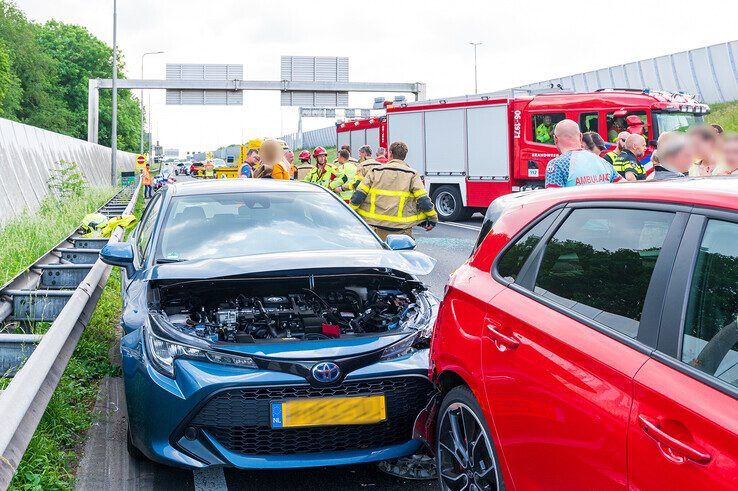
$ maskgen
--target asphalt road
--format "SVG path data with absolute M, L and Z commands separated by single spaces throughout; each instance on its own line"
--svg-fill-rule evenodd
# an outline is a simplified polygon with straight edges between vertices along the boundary
M 208 490 L 294 490 L 298 489 L 343 490 L 436 490 L 436 481 L 412 481 L 395 478 L 380 471 L 376 465 L 368 465 L 286 471 L 244 471 L 216 469 L 195 472 L 167 467 L 149 462 L 136 462 L 128 457 L 125 440 L 126 416 L 121 378 L 106 379 L 95 407 L 102 417 L 90 431 L 83 460 L 78 471 L 78 489 L 180 490 L 185 489 Z M 480 214 L 466 222 L 451 224 L 441 223 L 431 232 L 418 228 L 414 232 L 418 250 L 436 259 L 437 263 L 432 273 L 422 278 L 434 294 L 440 298 L 449 275 L 467 259 L 476 240 L 482 219 Z

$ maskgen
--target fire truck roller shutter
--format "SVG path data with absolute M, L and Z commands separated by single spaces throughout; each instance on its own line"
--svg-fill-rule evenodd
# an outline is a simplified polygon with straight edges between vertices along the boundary
M 351 151 L 352 157 L 358 158 L 358 151 L 360 147 L 366 144 L 366 130 L 362 129 L 360 130 L 354 130 L 350 132 L 350 141 Z
M 425 140 L 426 172 L 430 175 L 437 173 L 443 175 L 464 175 L 466 169 L 465 146 L 465 132 L 464 109 L 452 109 L 450 110 L 434 110 L 425 112 Z
M 344 145 L 350 145 L 350 133 L 349 131 L 346 131 L 342 132 L 338 132 L 337 135 L 337 150 L 340 150 L 341 146 Z
M 368 128 L 366 131 L 366 145 L 368 145 L 372 148 L 373 156 L 376 156 L 376 151 L 380 144 L 379 135 L 379 128 Z
M 408 147 L 408 153 L 405 159 L 406 163 L 418 171 L 418 173 L 423 177 L 425 168 L 424 162 L 425 156 L 424 152 L 423 131 L 423 113 L 419 112 L 401 112 L 399 113 L 388 113 L 388 140 L 389 144 L 395 141 L 402 141 L 406 143 Z
M 470 179 L 489 178 L 500 179 L 509 179 L 509 139 L 507 105 L 502 105 L 471 108 L 467 109 L 467 135 L 468 175 Z

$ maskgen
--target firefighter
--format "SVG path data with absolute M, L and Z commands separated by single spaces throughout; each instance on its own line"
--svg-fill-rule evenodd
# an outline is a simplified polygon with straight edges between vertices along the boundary
M 421 225 L 427 230 L 434 229 L 438 219 L 436 212 L 418 173 L 403 161 L 409 149 L 404 142 L 396 141 L 391 144 L 389 150 L 389 162 L 371 170 L 357 187 L 350 200 L 351 207 L 357 211 L 374 230 L 382 240 L 386 240 L 389 234 L 404 234 L 412 237 L 412 226 Z
M 351 156 L 351 150 L 350 145 L 346 144 L 345 144 L 343 145 L 342 145 L 340 150 L 346 150 L 349 154 L 349 156 L 348 160 L 353 163 L 358 165 L 359 161 L 358 160 Z M 333 160 L 332 165 L 336 166 L 338 163 L 338 155 L 337 153 L 337 157 Z
M 538 125 L 535 129 L 535 138 L 537 142 L 547 144 L 553 144 L 553 129 L 552 118 L 548 115 L 544 115 L 542 123 Z
M 313 165 L 311 162 L 310 152 L 307 150 L 302 150 L 298 156 L 300 162 L 295 168 L 295 179 L 301 181 L 305 179 L 305 178 L 313 167 Z
M 380 165 L 379 161 L 372 158 L 372 150 L 370 146 L 366 145 L 360 148 L 359 152 L 360 158 L 357 172 L 362 176 L 366 176 L 371 169 Z
M 314 149 L 313 155 L 316 162 L 315 166 L 311 169 L 302 181 L 318 184 L 324 187 L 328 188 L 330 183 L 336 175 L 336 171 L 334 167 L 327 163 L 327 153 L 325 148 L 319 146 Z
M 340 150 L 338 153 L 338 164 L 336 167 L 336 176 L 328 186 L 348 204 L 353 194 L 354 189 L 357 184 L 357 164 L 349 160 L 351 154 L 346 150 Z
M 634 134 L 630 134 L 626 140 L 624 148 L 616 158 L 613 163 L 614 169 L 623 177 L 629 181 L 646 180 L 646 171 L 644 165 L 639 162 L 639 159 L 642 158 L 646 150 L 646 143 L 645 139 L 642 135 Z
M 377 150 L 377 152 L 376 161 L 380 163 L 381 164 L 389 162 L 386 156 L 386 150 L 385 148 L 380 146 Z

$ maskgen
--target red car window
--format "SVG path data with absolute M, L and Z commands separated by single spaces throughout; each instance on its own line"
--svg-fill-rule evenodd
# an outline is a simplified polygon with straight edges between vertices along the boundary
M 552 237 L 546 247 L 535 284 L 535 292 L 551 301 L 633 338 L 637 337 L 639 324 L 651 276 L 667 233 L 674 217 L 674 213 L 631 209 L 601 209 L 589 208 L 574 210 Z
M 738 224 L 715 220 L 710 220 L 707 225 L 699 251 L 691 287 L 681 353 L 682 361 L 712 376 L 738 387 L 738 290 L 735 286 L 738 282 Z

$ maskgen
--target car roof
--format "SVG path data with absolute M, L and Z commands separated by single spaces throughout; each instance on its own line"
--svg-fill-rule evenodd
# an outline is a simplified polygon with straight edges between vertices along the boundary
M 732 210 L 738 210 L 738 176 L 685 178 L 654 181 L 645 181 L 600 185 L 582 186 L 529 192 L 519 200 L 515 200 L 515 204 L 534 204 L 542 206 L 553 206 L 559 203 L 573 201 L 641 201 L 671 203 Z
M 231 193 L 266 192 L 320 192 L 324 190 L 319 186 L 307 183 L 283 180 L 265 179 L 223 179 L 177 182 L 168 186 L 170 192 L 172 196 L 186 196 Z

